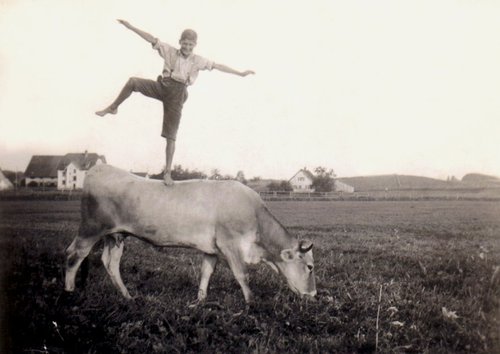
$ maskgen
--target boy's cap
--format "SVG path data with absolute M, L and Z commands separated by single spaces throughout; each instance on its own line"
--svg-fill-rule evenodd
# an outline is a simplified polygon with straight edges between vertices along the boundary
M 194 30 L 190 29 L 186 29 L 182 32 L 180 40 L 191 40 L 195 42 L 197 42 L 197 34 Z

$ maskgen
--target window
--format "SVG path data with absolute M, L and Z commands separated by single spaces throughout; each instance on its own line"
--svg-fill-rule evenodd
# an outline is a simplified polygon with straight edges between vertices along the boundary
M 73 181 L 76 181 L 76 176 L 73 176 Z
M 304 181 L 304 177 L 299 177 L 298 180 L 300 181 Z

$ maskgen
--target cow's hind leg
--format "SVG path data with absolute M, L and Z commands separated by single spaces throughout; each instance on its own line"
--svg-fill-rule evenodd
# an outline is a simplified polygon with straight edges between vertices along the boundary
M 129 293 L 124 284 L 122 280 L 119 268 L 120 262 L 121 257 L 123 253 L 124 243 L 124 235 L 117 233 L 105 237 L 102 257 L 102 261 L 108 274 L 109 274 L 113 284 L 121 293 L 125 298 L 130 299 L 132 298 Z
M 198 294 L 197 303 L 201 303 L 206 299 L 207 295 L 207 291 L 210 278 L 216 267 L 219 258 L 215 255 L 204 253 L 203 257 L 201 269 L 201 277 Z
M 89 237 L 84 238 L 80 236 L 77 236 L 66 250 L 67 259 L 66 260 L 65 288 L 65 290 L 70 292 L 75 290 L 75 280 L 77 272 L 82 262 L 88 255 L 95 244 L 100 238 L 99 236 Z
M 128 299 L 132 299 L 122 280 L 119 268 L 120 262 L 121 257 L 123 253 L 124 243 L 124 237 L 121 233 L 116 233 L 105 237 L 104 246 L 102 256 L 101 258 L 107 272 L 109 274 L 113 284 L 121 293 L 124 297 Z

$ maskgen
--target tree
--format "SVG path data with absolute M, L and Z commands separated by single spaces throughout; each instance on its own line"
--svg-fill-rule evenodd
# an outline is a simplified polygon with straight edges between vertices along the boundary
M 324 167 L 319 166 L 315 168 L 315 175 L 312 183 L 312 187 L 315 191 L 320 192 L 330 192 L 334 190 L 334 179 L 336 176 L 332 169 L 328 170 Z
M 195 169 L 195 170 L 184 169 L 181 165 L 174 165 L 174 169 L 171 171 L 171 175 L 174 180 L 178 180 L 199 179 L 204 179 L 208 176 L 206 174 Z M 163 179 L 164 170 L 161 173 L 157 174 L 151 176 L 152 179 Z
M 213 169 L 211 172 L 211 176 L 210 174 L 209 179 L 214 180 L 219 180 L 223 179 L 223 177 L 218 169 Z
M 240 170 L 240 171 L 237 172 L 236 176 L 236 180 L 237 180 L 242 183 L 245 184 L 247 183 L 247 181 L 245 177 L 244 172 Z
M 293 189 L 289 181 L 281 180 L 283 181 L 277 182 L 279 181 L 274 181 L 268 184 L 267 187 L 269 191 L 292 191 Z

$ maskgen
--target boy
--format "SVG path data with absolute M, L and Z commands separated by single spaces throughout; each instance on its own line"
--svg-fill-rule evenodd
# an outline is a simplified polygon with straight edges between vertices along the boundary
M 216 69 L 222 72 L 238 75 L 243 77 L 255 73 L 250 70 L 241 72 L 221 64 L 215 63 L 192 53 L 197 43 L 197 35 L 195 31 L 188 29 L 184 30 L 179 41 L 180 49 L 176 49 L 145 32 L 133 26 L 123 19 L 117 21 L 151 44 L 164 60 L 163 74 L 158 77 L 157 81 L 133 77 L 129 79 L 118 96 L 112 104 L 103 110 L 95 112 L 97 115 L 116 114 L 119 105 L 130 96 L 132 92 L 139 92 L 146 96 L 162 101 L 164 111 L 162 136 L 166 138 L 166 166 L 164 174 L 164 183 L 172 186 L 171 170 L 177 132 L 184 103 L 188 97 L 187 86 L 192 85 L 196 79 L 200 70 L 209 70 Z

